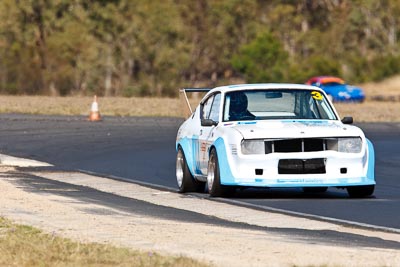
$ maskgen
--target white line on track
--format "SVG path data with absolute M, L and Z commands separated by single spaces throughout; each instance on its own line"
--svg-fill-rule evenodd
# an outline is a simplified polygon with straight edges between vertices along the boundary
M 260 210 L 266 210 L 264 211 L 274 212 L 282 214 L 311 219 L 343 225 L 347 226 L 351 226 L 359 228 L 394 233 L 400 233 L 400 229 L 393 228 L 368 224 L 352 221 L 328 217 L 305 213 L 292 211 L 288 210 L 254 204 L 228 199 L 215 199 L 218 201 L 243 206 L 248 208 L 252 208 Z
M 190 195 L 200 198 L 237 205 L 244 207 L 250 208 L 294 216 L 312 219 L 344 225 L 365 229 L 395 233 L 400 233 L 400 229 L 368 224 L 352 221 L 323 216 L 293 211 L 266 206 L 248 203 L 232 199 L 218 198 L 211 198 L 202 194 L 195 193 Z M 0 164 L 6 166 L 31 167 L 36 167 L 53 166 L 51 164 L 34 160 L 21 158 L 0 154 Z M 126 178 L 110 175 L 106 175 L 84 170 L 77 170 L 80 172 L 88 174 L 95 175 L 117 180 L 149 187 L 172 192 L 177 192 L 176 188 L 169 187 Z
M 213 201 L 222 202 L 230 204 L 238 205 L 243 207 L 266 211 L 271 212 L 298 217 L 312 219 L 320 221 L 333 223 L 346 226 L 357 227 L 357 228 L 373 230 L 399 234 L 400 233 L 400 229 L 393 228 L 369 224 L 362 223 L 348 220 L 338 219 L 330 217 L 322 216 L 311 214 L 293 211 L 266 206 L 254 204 L 249 203 L 225 198 L 212 198 L 205 194 L 197 193 L 191 193 L 186 195 L 194 196 L 198 198 L 207 199 Z M 175 188 L 159 185 L 149 183 L 133 179 L 131 179 L 115 176 L 106 175 L 93 172 L 83 171 L 85 170 L 79 170 L 80 172 L 89 174 L 93 175 L 102 176 L 108 178 L 150 187 L 155 189 L 171 191 L 176 193 L 177 189 Z

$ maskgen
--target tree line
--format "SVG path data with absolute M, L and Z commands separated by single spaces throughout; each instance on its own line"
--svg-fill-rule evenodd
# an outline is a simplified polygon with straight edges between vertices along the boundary
M 179 87 L 212 86 L 240 82 L 290 82 L 303 83 L 310 77 L 316 75 L 338 75 L 353 83 L 382 79 L 400 72 L 400 0 L 268 0 L 70 0 L 1 0 L 0 8 L 0 94 L 90 95 L 94 93 L 107 96 L 176 96 Z

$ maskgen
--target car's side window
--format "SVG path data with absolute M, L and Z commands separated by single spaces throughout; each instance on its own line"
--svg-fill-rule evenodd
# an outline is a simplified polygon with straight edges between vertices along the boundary
M 221 94 L 216 94 L 214 98 L 214 100 L 212 104 L 209 116 L 209 119 L 213 119 L 211 120 L 218 122 L 219 120 L 219 114 L 221 99 Z
M 213 96 L 211 96 L 205 101 L 207 102 L 204 102 L 202 109 L 202 118 L 204 119 L 208 119 L 210 114 L 211 109 L 214 98 L 214 94 Z
M 219 111 L 221 99 L 221 94 L 219 93 L 209 97 L 203 105 L 202 116 L 203 119 L 211 119 L 218 122 L 219 120 Z

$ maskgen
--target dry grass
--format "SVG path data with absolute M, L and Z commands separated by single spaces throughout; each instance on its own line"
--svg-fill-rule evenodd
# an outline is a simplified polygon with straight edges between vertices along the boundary
M 361 104 L 352 104 L 354 103 L 343 104 L 339 103 L 335 104 L 336 108 L 341 116 L 353 116 L 356 122 L 400 122 L 400 76 L 396 76 L 379 83 L 370 83 L 359 85 L 366 91 L 367 101 Z M 57 97 L 35 96 L 0 96 L 0 113 L 50 114 L 51 115 L 89 115 L 91 105 L 93 97 Z M 121 116 L 153 116 L 176 117 L 183 117 L 187 116 L 187 110 L 185 102 L 181 99 L 163 98 L 135 98 L 113 97 L 103 97 L 99 99 L 100 114 L 104 115 Z M 190 100 L 193 108 L 197 105 L 201 96 Z M 377 97 L 388 100 L 395 99 L 399 101 L 374 101 Z
M 38 114 L 63 115 L 89 115 L 91 104 L 94 98 L 88 97 L 58 97 L 36 96 L 0 96 L 0 113 L 15 113 Z M 178 116 L 182 113 L 179 99 L 161 98 L 134 98 L 112 97 L 98 99 L 100 111 L 102 115 L 127 116 Z
M 348 116 L 352 116 L 355 122 L 400 122 L 400 102 L 383 102 L 371 101 L 367 101 L 361 104 L 336 103 L 335 106 L 337 110 L 341 117 Z
M 97 244 L 85 244 L 73 242 L 69 240 L 52 235 L 45 234 L 34 228 L 27 226 L 16 225 L 5 219 L 0 217 L 0 265 L 3 266 L 175 266 L 182 267 L 186 266 L 193 267 L 208 266 L 185 257 L 169 257 L 163 256 L 150 252 L 145 253 L 122 248 L 117 248 L 109 245 Z
M 0 113 L 48 114 L 55 115 L 89 115 L 91 103 L 93 99 L 89 97 L 55 97 L 33 96 L 0 96 Z M 184 117 L 186 107 L 185 103 L 178 99 L 162 98 L 134 98 L 110 97 L 108 98 L 99 98 L 99 107 L 102 115 L 123 116 L 153 116 L 176 117 Z M 400 102 L 391 102 L 367 101 L 361 104 L 347 103 L 336 103 L 335 106 L 341 116 L 353 116 L 356 122 L 400 122 Z M 198 103 L 199 99 L 191 99 L 192 107 Z
M 367 101 L 361 104 L 353 104 L 337 103 L 334 105 L 341 116 L 353 116 L 356 122 L 400 122 L 400 76 L 395 76 L 380 82 L 372 82 L 359 85 L 365 92 L 367 97 Z M 376 101 L 377 99 L 384 100 L 390 100 L 388 101 Z M 395 100 L 397 101 L 390 101 Z
M 367 96 L 385 95 L 392 95 L 399 96 L 400 94 L 400 76 L 395 76 L 390 78 L 389 78 L 381 82 L 374 82 L 362 84 L 360 84 L 360 87 L 364 89 L 366 93 Z

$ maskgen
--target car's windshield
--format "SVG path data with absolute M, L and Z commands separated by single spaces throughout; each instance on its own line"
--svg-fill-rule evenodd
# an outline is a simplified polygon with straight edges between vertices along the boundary
M 224 107 L 223 121 L 254 120 L 281 119 L 318 119 L 337 120 L 336 116 L 327 100 L 325 98 L 323 94 L 318 91 L 305 90 L 271 89 L 267 90 L 259 90 L 237 91 L 226 93 Z

